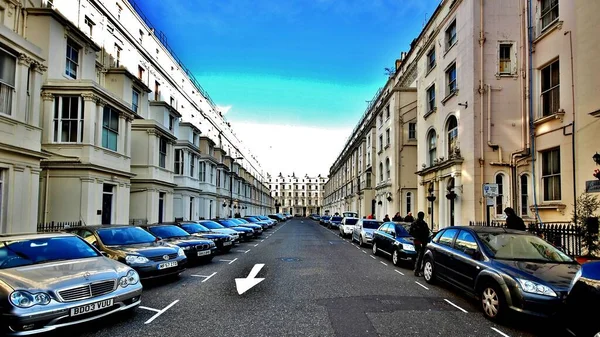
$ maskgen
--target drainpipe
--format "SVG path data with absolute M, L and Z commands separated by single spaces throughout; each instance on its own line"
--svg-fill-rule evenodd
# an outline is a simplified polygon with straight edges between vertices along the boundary
M 494 150 L 498 150 L 499 159 L 498 164 L 503 164 L 502 152 L 502 148 L 497 144 L 491 142 L 491 104 L 492 90 L 497 90 L 499 91 L 503 88 L 494 88 L 490 86 L 492 85 L 487 84 L 487 112 L 487 145 Z
M 480 167 L 480 173 L 482 185 L 484 181 L 484 166 L 485 162 L 484 137 L 484 95 L 483 97 L 485 91 L 483 81 L 483 64 L 484 52 L 483 47 L 485 40 L 484 31 L 483 14 L 483 0 L 480 0 L 480 34 L 479 38 L 480 58 L 480 62 L 479 87 L 478 91 L 480 96 L 480 157 L 479 161 Z M 485 220 L 486 203 L 485 199 L 482 194 L 481 201 L 481 218 Z
M 572 153 L 573 160 L 572 161 L 573 197 L 573 202 L 574 206 L 573 211 L 574 218 L 577 218 L 577 195 L 576 172 L 576 159 L 575 152 L 576 154 L 575 133 L 575 97 L 574 74 L 574 61 L 573 56 L 572 35 L 572 31 L 568 31 L 563 34 L 565 35 L 569 34 L 570 50 L 571 79 L 572 103 Z

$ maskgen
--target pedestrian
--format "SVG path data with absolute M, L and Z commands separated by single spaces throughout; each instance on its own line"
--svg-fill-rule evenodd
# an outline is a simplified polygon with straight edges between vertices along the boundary
M 386 214 L 383 220 L 385 222 L 389 222 L 390 220 L 389 216 L 387 215 L 389 214 Z
M 392 219 L 392 221 L 397 222 L 402 222 L 403 220 L 400 214 L 400 212 L 397 212 Z
M 424 220 L 425 213 L 421 212 L 418 212 L 418 218 L 411 225 L 409 231 L 410 234 L 414 239 L 415 248 L 417 252 L 417 259 L 415 265 L 414 276 L 420 276 L 421 274 L 422 264 L 423 258 L 429 238 L 430 232 L 428 225 Z
M 373 219 L 373 215 L 371 214 L 370 213 L 367 217 L 367 219 Z
M 526 227 L 523 220 L 515 213 L 514 209 L 507 207 L 504 211 L 507 217 L 506 220 L 506 228 L 509 229 L 520 230 L 525 231 Z
M 415 220 L 414 217 L 413 217 L 411 212 L 408 212 L 407 216 L 404 219 L 404 221 L 412 224 Z

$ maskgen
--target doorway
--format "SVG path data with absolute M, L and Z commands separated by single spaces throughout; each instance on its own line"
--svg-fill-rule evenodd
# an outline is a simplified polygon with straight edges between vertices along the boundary
M 371 214 L 374 215 L 375 215 L 376 204 L 376 200 L 374 198 L 371 202 Z
M 101 217 L 101 224 L 112 224 L 113 201 L 114 191 L 114 185 L 107 184 L 103 184 L 102 206 Z

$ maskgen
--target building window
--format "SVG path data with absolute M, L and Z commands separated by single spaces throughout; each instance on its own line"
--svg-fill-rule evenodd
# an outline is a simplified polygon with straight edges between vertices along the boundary
M 435 130 L 431 130 L 428 135 L 427 140 L 428 138 L 428 162 L 429 166 L 433 166 L 436 162 L 437 150 L 436 152 L 437 146 L 437 138 Z
M 119 67 L 120 65 L 120 58 L 122 49 L 119 45 L 115 44 L 114 47 L 114 58 L 115 56 L 114 65 L 115 67 Z
M 132 92 L 132 110 L 136 113 L 138 113 L 139 100 L 140 92 L 136 91 L 138 90 L 133 89 Z
M 176 104 L 175 100 L 171 95 L 170 99 L 170 103 L 171 107 L 176 108 Z
M 142 81 L 143 81 L 144 73 L 145 71 L 143 67 L 138 65 L 138 79 Z
M 169 123 L 168 127 L 170 131 L 174 131 L 175 117 L 171 115 L 169 115 Z
M 88 17 L 86 15 L 84 19 L 84 25 L 88 28 L 86 29 L 89 36 L 92 37 L 93 30 L 93 26 L 96 24 Z
M 556 201 L 561 200 L 561 191 L 560 148 L 554 149 L 542 152 L 542 180 L 544 201 Z
M 427 90 L 427 112 L 432 112 L 436 108 L 435 93 L 435 84 L 432 84 Z
M 391 179 L 391 168 L 390 159 L 388 158 L 386 158 L 386 176 L 388 180 Z
M 183 150 L 180 149 L 176 149 L 175 152 L 175 161 L 174 159 L 175 164 L 174 168 L 175 174 L 181 175 L 184 171 L 184 157 Z
M 160 139 L 159 137 L 159 166 L 162 168 L 166 168 L 167 150 L 167 141 L 166 139 L 161 137 Z
M 144 31 L 140 29 L 139 32 L 138 40 L 141 45 L 143 43 Z
M 12 110 L 12 98 L 15 86 L 16 58 L 8 53 L 1 49 L 0 50 L 0 112 L 11 116 Z
M 381 113 L 380 112 L 379 117 L 380 127 L 383 123 L 383 113 Z
M 194 173 L 196 158 L 195 154 L 190 154 L 190 177 L 195 177 L 195 171 Z
M 66 67 L 65 74 L 69 77 L 73 79 L 77 79 L 77 74 L 79 62 L 79 52 L 81 48 L 80 46 L 76 44 L 73 40 L 69 39 L 67 40 L 66 57 Z
M 542 0 L 541 7 L 541 13 L 540 17 L 542 30 L 546 29 L 548 26 L 558 19 L 559 11 L 558 0 Z
M 388 104 L 386 107 L 386 119 L 389 119 L 390 117 L 390 107 Z
M 390 129 L 386 129 L 386 146 L 389 146 L 391 142 L 390 135 Z
M 447 127 L 448 157 L 449 157 L 454 154 L 458 146 L 458 127 L 457 120 L 455 116 L 450 116 L 447 123 Z
M 434 68 L 436 64 L 436 60 L 435 47 L 428 52 L 427 57 L 427 71 L 429 71 Z
M 117 151 L 118 134 L 119 118 L 119 113 L 110 107 L 106 105 L 103 110 L 103 119 L 102 142 L 102 147 L 115 151 Z
M 192 220 L 193 218 L 194 202 L 194 197 L 190 197 L 189 208 L 189 220 Z
M 206 163 L 204 162 L 200 162 L 199 165 L 199 179 L 201 182 L 205 182 L 206 168 Z
M 498 173 L 495 178 L 495 182 L 498 186 L 498 195 L 496 196 L 495 205 L 495 214 L 497 215 L 501 215 L 503 214 L 504 206 L 504 182 L 504 174 L 500 173 Z
M 407 214 L 413 211 L 411 209 L 412 207 L 412 192 L 407 192 L 406 195 L 406 212 Z
M 513 44 L 509 43 L 501 43 L 499 46 L 499 66 L 498 73 L 502 75 L 511 74 L 513 73 L 513 68 L 512 64 Z
M 379 176 L 380 174 L 379 179 L 381 183 L 384 180 L 384 176 L 383 163 L 380 162 L 379 167 Z
M 379 151 L 383 151 L 383 135 L 380 135 L 379 138 Z
M 154 99 L 155 101 L 159 101 L 160 99 L 160 83 L 157 81 L 155 81 L 154 95 Z
M 457 89 L 456 74 L 456 65 L 454 62 L 446 71 L 447 92 L 447 96 L 454 93 Z
M 84 117 L 83 108 L 80 96 L 58 96 L 55 98 L 54 121 L 54 142 L 82 142 L 83 138 L 83 123 Z
M 210 179 L 209 183 L 213 184 L 214 185 L 215 166 L 211 164 L 210 167 Z
M 456 42 L 457 41 L 456 30 L 456 21 L 453 21 L 448 27 L 445 32 L 446 42 L 446 50 L 450 49 Z
M 557 112 L 560 108 L 560 75 L 559 60 L 557 60 L 541 70 L 541 106 L 542 116 L 548 116 Z
M 529 205 L 529 185 L 528 181 L 529 179 L 528 175 L 524 174 L 520 176 L 520 210 L 521 216 L 526 216 L 528 215 Z
M 408 138 L 411 140 L 416 140 L 416 123 L 412 122 L 408 124 L 409 131 L 408 136 Z

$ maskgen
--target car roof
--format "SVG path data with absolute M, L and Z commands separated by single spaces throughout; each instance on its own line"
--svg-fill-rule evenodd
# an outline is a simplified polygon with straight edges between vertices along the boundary
M 473 231 L 477 233 L 507 233 L 514 234 L 529 235 L 533 235 L 533 234 L 526 231 L 507 229 L 503 227 L 485 226 L 454 226 L 451 228 L 462 229 L 464 229 Z M 452 227 L 445 227 L 447 228 L 442 228 L 445 229 L 450 228 Z
M 121 224 L 119 225 L 114 224 L 116 225 L 95 225 L 77 226 L 66 228 L 64 230 L 81 229 L 94 230 L 108 228 L 121 228 L 136 227 L 140 227 L 136 225 Z
M 48 233 L 18 233 L 4 234 L 0 234 L 0 242 L 11 241 L 36 239 L 39 238 L 65 237 L 72 237 L 76 235 L 68 233 L 60 232 L 50 232 Z

